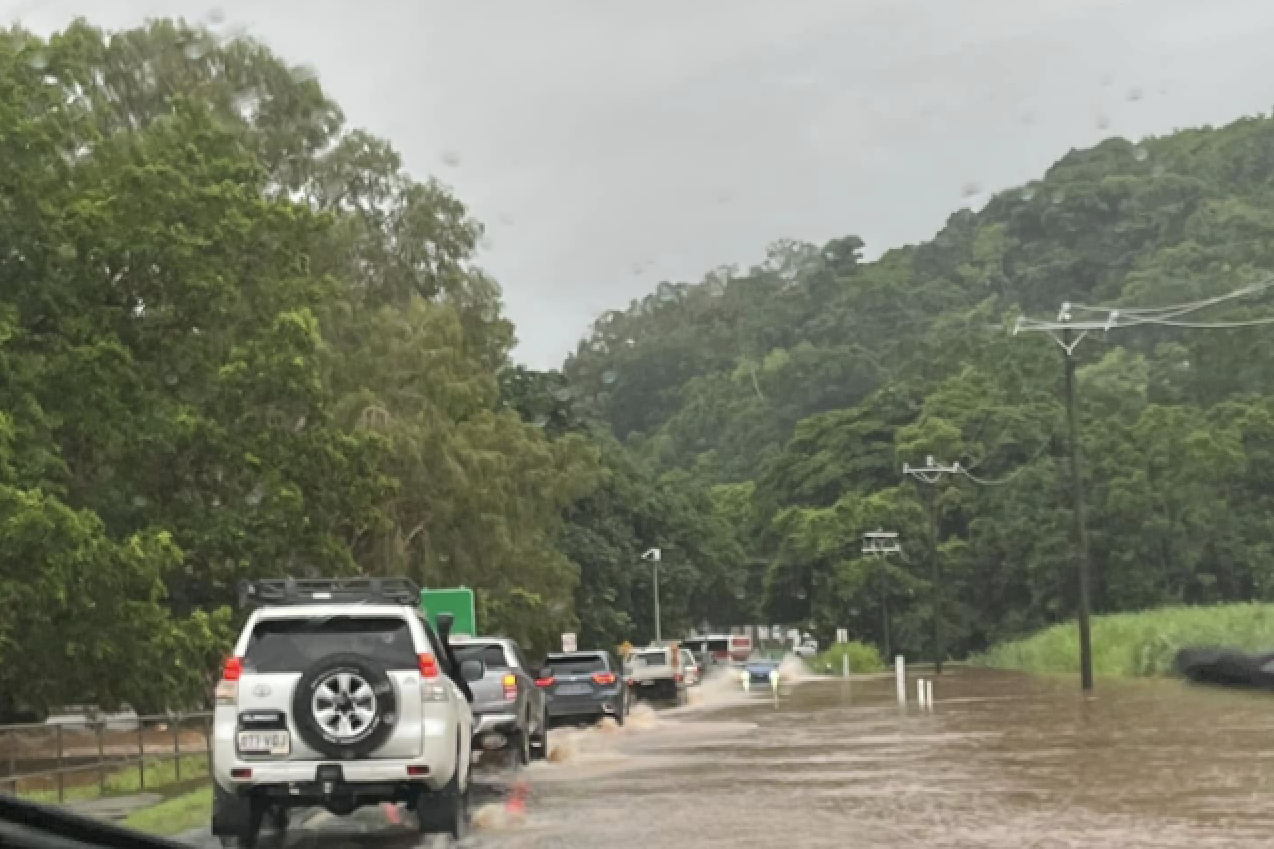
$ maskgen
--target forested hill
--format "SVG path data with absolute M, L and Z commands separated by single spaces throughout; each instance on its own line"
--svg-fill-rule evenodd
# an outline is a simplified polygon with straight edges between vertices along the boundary
M 1248 118 L 1221 129 L 1189 130 L 1135 144 L 1118 138 L 1064 156 L 1039 181 L 995 195 L 980 212 L 958 211 L 931 241 L 862 261 L 862 241 L 850 235 L 819 246 L 783 240 L 755 268 L 717 268 L 696 284 L 665 282 L 644 299 L 602 316 L 564 368 L 574 387 L 620 438 L 660 469 L 681 471 L 713 485 L 713 499 L 738 530 L 757 616 L 765 621 L 812 622 L 825 637 L 839 624 L 868 639 L 880 639 L 882 592 L 893 607 L 895 642 L 912 652 L 928 645 L 927 523 L 918 485 L 902 476 L 903 463 L 960 461 L 972 472 L 939 485 L 940 561 L 948 584 L 947 645 L 957 655 L 1072 614 L 1074 590 L 1058 346 L 1044 335 L 1010 335 L 1018 314 L 1055 318 L 1062 304 L 1157 306 L 1197 301 L 1263 280 L 1274 268 L 1274 119 Z M 1150 325 L 1090 336 L 1081 343 L 1080 393 L 1097 610 L 1120 610 L 1169 603 L 1274 597 L 1274 468 L 1267 462 L 1274 448 L 1274 326 L 1191 328 Z M 1225 303 L 1191 315 L 1190 322 L 1215 324 L 1273 315 L 1270 294 Z M 860 533 L 879 527 L 899 531 L 909 561 L 883 565 L 860 556 Z

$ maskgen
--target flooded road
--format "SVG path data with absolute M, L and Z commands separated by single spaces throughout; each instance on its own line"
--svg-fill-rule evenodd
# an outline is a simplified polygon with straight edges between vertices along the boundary
M 478 805 L 469 844 L 484 849 L 625 847 L 896 847 L 1217 847 L 1267 846 L 1274 831 L 1274 695 L 1199 688 L 1172 681 L 1099 682 L 1095 696 L 1082 698 L 1076 681 L 955 668 L 936 681 L 932 713 L 917 708 L 911 681 L 905 711 L 896 704 L 892 677 L 802 683 L 777 700 L 708 684 L 700 705 L 671 712 L 638 714 L 625 728 L 556 731 L 555 761 L 525 770 L 525 812 L 499 801 Z

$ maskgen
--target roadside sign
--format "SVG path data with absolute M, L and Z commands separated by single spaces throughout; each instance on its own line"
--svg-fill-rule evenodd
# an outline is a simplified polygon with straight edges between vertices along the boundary
M 444 613 L 453 615 L 452 635 L 459 637 L 472 637 L 477 635 L 474 594 L 472 589 L 461 587 L 449 589 L 425 589 L 420 592 L 420 607 L 433 627 L 437 629 L 437 616 Z
M 577 642 L 575 633 L 564 633 L 561 635 L 562 645 L 562 650 L 564 653 L 568 653 L 577 651 Z
M 757 626 L 757 637 L 759 641 L 769 641 L 769 628 L 766 626 Z
M 848 643 L 848 638 L 847 629 L 843 628 L 838 628 L 836 634 L 836 638 L 838 643 Z

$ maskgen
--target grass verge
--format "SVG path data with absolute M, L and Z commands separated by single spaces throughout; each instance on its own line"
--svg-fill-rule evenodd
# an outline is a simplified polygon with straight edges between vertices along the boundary
M 1166 607 L 1141 612 L 1101 615 L 1092 618 L 1093 667 L 1096 675 L 1122 677 L 1151 677 L 1172 674 L 1177 651 L 1188 646 L 1222 646 L 1252 651 L 1274 649 L 1274 604 L 1247 603 L 1199 607 Z M 1048 628 L 1023 639 L 997 645 L 970 660 L 976 665 L 1038 673 L 1070 673 L 1078 671 L 1078 636 L 1076 623 L 1071 621 Z
M 67 774 L 67 782 L 77 782 L 65 787 L 65 801 L 75 801 L 142 792 L 141 775 L 136 763 L 125 767 L 113 768 L 106 777 L 104 794 L 95 767 Z M 160 761 L 147 761 L 145 765 L 145 791 L 158 790 L 178 783 L 176 758 Z M 181 757 L 180 782 L 208 774 L 206 754 L 185 756 Z M 58 793 L 55 787 L 48 787 L 50 779 L 41 779 L 46 787 L 36 788 L 19 787 L 18 796 L 37 802 L 58 803 Z
M 177 796 L 153 806 L 139 810 L 128 816 L 123 822 L 125 826 L 149 833 L 165 835 L 174 835 L 208 824 L 211 818 L 212 788 L 206 787 L 187 794 Z
M 885 667 L 878 649 L 875 645 L 867 644 L 857 641 L 836 644 L 807 662 L 814 671 L 821 672 L 840 673 L 843 669 L 843 657 L 848 657 L 850 672 L 857 673 L 877 672 L 883 670 Z

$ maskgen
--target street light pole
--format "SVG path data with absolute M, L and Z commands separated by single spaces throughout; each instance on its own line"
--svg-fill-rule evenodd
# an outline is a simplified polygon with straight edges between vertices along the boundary
M 654 623 L 655 627 L 655 644 L 661 643 L 661 626 L 659 580 L 659 565 L 662 551 L 658 548 L 652 548 L 642 555 L 642 560 L 651 560 L 653 568 Z
M 882 640 L 883 654 L 886 659 L 892 657 L 891 634 L 891 627 L 888 596 L 888 585 L 886 572 L 888 554 L 901 554 L 901 549 L 897 542 L 898 533 L 879 530 L 863 534 L 863 553 L 870 556 L 879 557 L 882 563 L 879 578 L 879 587 L 882 611 Z

